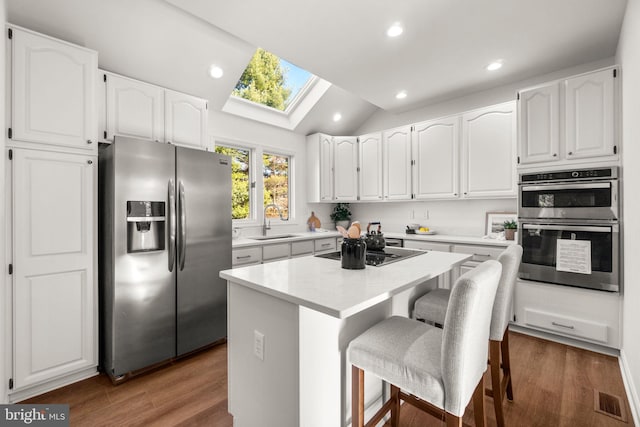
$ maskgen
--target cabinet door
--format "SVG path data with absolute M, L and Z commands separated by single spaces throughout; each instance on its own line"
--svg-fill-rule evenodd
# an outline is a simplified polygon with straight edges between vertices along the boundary
M 413 190 L 415 199 L 452 198 L 458 198 L 459 158 L 458 154 L 459 140 L 459 116 L 425 122 L 415 125 L 412 137 L 413 141 L 413 151 L 414 169 Z
M 381 133 L 374 133 L 372 134 L 364 135 L 358 138 L 359 144 L 359 200 L 381 200 L 383 196 L 383 179 L 382 140 Z
M 615 84 L 614 69 L 605 70 L 569 79 L 564 82 L 566 98 L 565 117 L 566 158 L 570 159 L 607 156 L 614 156 L 615 136 Z
M 165 90 L 165 140 L 169 143 L 190 147 L 202 148 L 206 147 L 207 119 L 207 104 L 206 100 L 170 90 Z
M 560 133 L 559 122 L 559 83 L 554 83 L 549 85 L 533 89 L 523 91 L 519 93 L 518 110 L 519 145 L 519 164 L 526 164 L 556 161 L 560 159 L 559 154 Z
M 384 198 L 388 200 L 406 200 L 411 199 L 411 128 L 408 126 L 398 128 L 385 131 L 383 135 L 383 146 L 384 150 L 383 163 L 384 187 Z
M 107 79 L 106 83 L 107 127 L 107 139 L 113 141 L 114 135 L 146 139 L 164 143 L 164 89 L 145 83 L 112 74 L 105 74 Z
M 97 365 L 97 301 L 95 271 L 95 235 L 97 159 L 92 156 L 14 149 L 12 166 L 13 208 L 14 310 L 13 314 L 14 354 L 14 379 L 16 388 L 26 386 L 85 368 Z
M 358 160 L 357 141 L 357 137 L 334 137 L 334 170 L 335 200 L 344 201 L 352 201 L 357 200 L 357 164 Z
M 325 201 L 329 201 L 333 200 L 334 194 L 334 149 L 332 136 L 321 134 L 320 136 L 320 171 L 319 169 L 320 177 L 320 200 Z
M 97 130 L 95 93 L 96 89 L 97 57 L 96 52 L 33 33 L 14 28 L 12 39 L 11 79 L 12 91 L 12 138 L 15 140 L 40 143 L 75 148 L 97 153 Z
M 462 181 L 463 197 L 516 197 L 516 119 L 515 102 L 509 102 L 468 113 L 463 116 L 463 161 Z

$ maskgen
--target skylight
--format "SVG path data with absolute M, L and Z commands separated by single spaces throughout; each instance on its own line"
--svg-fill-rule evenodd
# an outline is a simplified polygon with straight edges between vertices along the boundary
M 281 111 L 287 112 L 290 106 L 294 105 L 297 99 L 304 94 L 304 90 L 313 76 L 311 73 L 292 64 L 263 49 L 258 48 L 232 92 L 232 96 L 240 98 Z

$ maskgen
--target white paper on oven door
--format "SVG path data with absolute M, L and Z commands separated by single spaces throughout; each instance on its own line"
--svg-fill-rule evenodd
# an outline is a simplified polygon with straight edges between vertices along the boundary
M 591 274 L 591 241 L 559 239 L 557 240 L 556 257 L 556 270 L 584 274 Z

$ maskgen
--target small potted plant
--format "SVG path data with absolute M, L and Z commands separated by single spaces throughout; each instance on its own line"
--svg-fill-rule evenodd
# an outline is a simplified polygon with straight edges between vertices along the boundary
M 345 228 L 349 228 L 351 217 L 351 213 L 349 203 L 338 203 L 333 207 L 333 211 L 330 215 L 331 220 L 333 221 L 337 227 L 339 225 Z
M 514 236 L 515 232 L 517 229 L 517 222 L 514 220 L 508 220 L 503 223 L 505 235 L 506 240 L 514 240 Z

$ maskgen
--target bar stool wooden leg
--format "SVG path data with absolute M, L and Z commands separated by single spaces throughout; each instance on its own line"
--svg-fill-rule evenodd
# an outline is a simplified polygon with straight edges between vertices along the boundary
M 400 389 L 394 385 L 390 385 L 391 395 L 390 397 L 393 402 L 393 406 L 391 408 L 391 427 L 399 427 L 400 403 L 400 399 L 399 395 Z
M 446 427 L 463 427 L 462 418 L 454 415 L 447 412 L 445 415 Z
M 500 341 L 491 340 L 489 341 L 490 361 L 490 368 L 492 387 L 492 395 L 494 403 L 496 418 L 497 427 L 504 427 L 505 424 L 502 404 L 503 392 L 500 374 Z
M 352 427 L 364 427 L 364 371 L 352 365 Z
M 503 374 L 506 379 L 506 393 L 508 401 L 513 401 L 513 395 L 511 375 L 510 368 L 509 343 L 508 336 L 509 330 L 508 326 L 504 334 L 503 338 L 501 342 L 501 346 Z
M 484 427 L 486 424 L 486 417 L 484 403 L 484 381 L 482 376 L 479 382 L 474 391 L 472 399 L 473 401 L 473 407 L 475 422 L 476 427 Z

